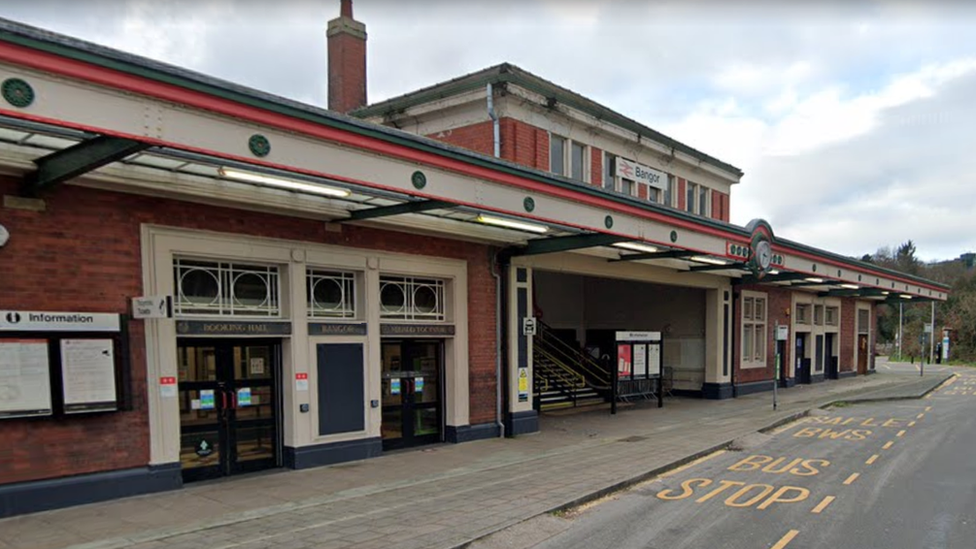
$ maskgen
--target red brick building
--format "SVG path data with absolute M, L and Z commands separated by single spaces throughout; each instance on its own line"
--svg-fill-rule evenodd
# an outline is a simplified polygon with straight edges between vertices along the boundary
M 369 119 L 360 120 L 11 21 L 0 21 L 0 440 L 0 516 L 181 487 L 184 482 L 274 467 L 302 468 L 376 456 L 387 450 L 437 442 L 459 442 L 538 431 L 538 413 L 571 400 L 605 399 L 621 375 L 667 380 L 674 392 L 718 399 L 772 387 L 777 344 L 781 346 L 783 384 L 869 372 L 874 303 L 902 299 L 946 299 L 946 287 L 776 237 L 764 221 L 741 227 L 728 223 L 729 199 L 740 170 L 508 64 L 366 108 L 365 29 L 344 1 L 340 18 L 329 24 L 331 107 Z M 618 335 L 636 332 L 652 341 L 620 363 Z M 576 130 L 569 120 L 592 120 L 589 130 Z

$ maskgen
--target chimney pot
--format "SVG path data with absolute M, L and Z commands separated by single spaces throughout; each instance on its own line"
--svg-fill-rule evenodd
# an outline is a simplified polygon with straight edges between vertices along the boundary
M 366 80 L 366 36 L 365 24 L 352 19 L 352 0 L 341 0 L 340 16 L 328 22 L 327 36 L 328 48 L 328 109 L 345 113 L 367 105 Z
M 351 19 L 353 18 L 352 4 L 352 0 L 341 0 L 341 4 L 340 15 L 342 17 L 347 17 Z

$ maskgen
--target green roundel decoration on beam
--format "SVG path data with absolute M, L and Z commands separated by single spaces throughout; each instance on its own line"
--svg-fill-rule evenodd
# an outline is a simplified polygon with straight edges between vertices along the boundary
M 251 153 L 258 157 L 265 157 L 270 153 L 271 147 L 269 140 L 264 136 L 260 134 L 254 134 L 249 139 L 248 146 Z
M 31 85 L 24 80 L 19 78 L 10 78 L 3 81 L 2 85 L 0 85 L 0 91 L 7 102 L 16 107 L 21 108 L 25 108 L 32 104 L 35 98 L 35 94 Z
M 608 215 L 605 218 L 605 225 L 607 229 L 609 229 L 613 227 L 614 222 L 612 216 Z
M 417 189 L 424 189 L 427 183 L 427 179 L 425 175 L 420 171 L 416 171 L 412 173 L 411 179 L 412 185 Z
M 523 201 L 523 206 L 526 212 L 530 212 L 534 211 L 535 207 L 535 203 L 533 197 L 525 197 Z
M 670 234 L 670 240 L 673 244 L 674 243 L 678 240 L 678 233 L 674 230 L 672 230 Z

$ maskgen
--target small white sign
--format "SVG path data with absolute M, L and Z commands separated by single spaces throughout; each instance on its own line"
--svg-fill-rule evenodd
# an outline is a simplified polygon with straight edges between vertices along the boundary
M 120 331 L 120 315 L 116 314 L 72 312 L 20 311 L 0 311 L 0 331 L 41 331 L 90 332 L 115 332 Z
M 535 317 L 524 317 L 523 320 L 523 335 L 528 336 L 532 336 L 536 335 L 537 329 L 537 325 Z
M 133 318 L 138 319 L 153 319 L 170 318 L 172 315 L 171 298 L 168 296 L 144 296 L 132 298 L 132 304 Z
M 932 333 L 933 331 L 933 329 L 932 324 L 926 323 L 928 324 L 924 324 L 924 333 Z
M 668 181 L 668 177 L 665 173 L 647 166 L 618 157 L 616 160 L 616 171 L 615 175 L 624 178 L 642 183 L 658 189 L 665 189 Z
M 617 331 L 615 341 L 661 341 L 661 332 L 647 332 L 625 331 Z
M 265 359 L 262 357 L 252 357 L 249 361 L 249 375 L 264 375 L 265 371 Z
M 296 373 L 295 375 L 296 391 L 309 391 L 309 382 L 307 373 Z
M 789 327 L 786 325 L 780 325 L 776 327 L 776 341 L 784 341 L 788 340 L 789 332 Z

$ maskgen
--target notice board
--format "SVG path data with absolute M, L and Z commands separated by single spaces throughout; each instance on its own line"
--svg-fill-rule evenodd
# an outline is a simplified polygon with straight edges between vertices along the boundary
M 0 344 L 0 418 L 47 416 L 53 413 L 48 341 L 44 339 L 1 339 Z

